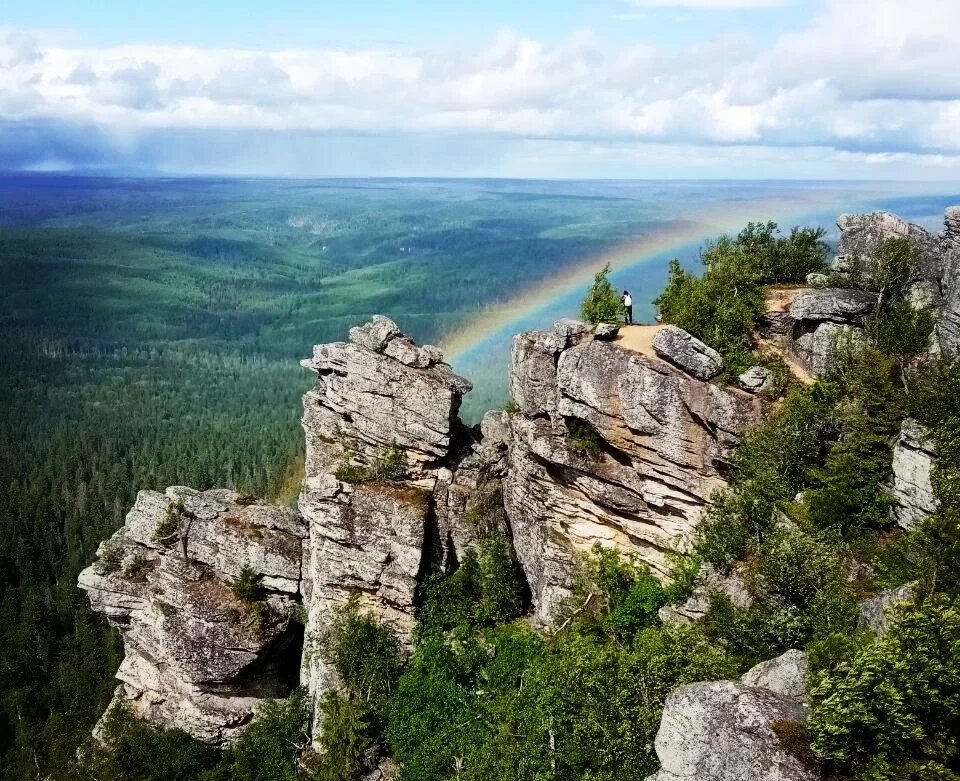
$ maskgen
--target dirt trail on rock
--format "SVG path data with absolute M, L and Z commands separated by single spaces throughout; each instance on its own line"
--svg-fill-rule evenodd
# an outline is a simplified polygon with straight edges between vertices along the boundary
M 615 341 L 619 346 L 639 353 L 649 357 L 659 359 L 652 345 L 653 339 L 664 325 L 658 324 L 652 325 L 643 325 L 621 326 Z

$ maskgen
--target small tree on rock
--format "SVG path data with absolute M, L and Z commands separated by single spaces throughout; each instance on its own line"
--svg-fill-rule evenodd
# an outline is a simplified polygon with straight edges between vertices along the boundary
M 603 322 L 618 322 L 622 317 L 624 310 L 620 297 L 610 281 L 609 276 L 612 271 L 608 263 L 604 268 L 595 275 L 594 281 L 581 305 L 580 311 L 582 319 L 594 325 Z

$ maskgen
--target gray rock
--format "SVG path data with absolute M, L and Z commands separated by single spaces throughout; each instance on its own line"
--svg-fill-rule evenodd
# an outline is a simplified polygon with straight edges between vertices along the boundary
M 289 508 L 250 502 L 231 490 L 196 491 L 175 486 L 165 493 L 141 492 L 123 527 L 98 549 L 98 560 L 79 575 L 79 586 L 87 592 L 93 609 L 106 615 L 120 630 L 126 655 L 116 675 L 121 681 L 114 703 L 125 702 L 136 714 L 160 726 L 181 728 L 198 739 L 219 743 L 235 738 L 264 699 L 288 695 L 290 686 L 277 670 L 288 651 L 299 653 L 297 633 L 290 621 L 300 590 L 303 548 L 308 529 L 299 515 Z M 230 586 L 245 566 L 259 574 L 263 595 L 261 610 L 239 601 Z
M 938 280 L 942 273 L 942 260 L 937 240 L 921 227 L 910 223 L 890 212 L 875 212 L 866 214 L 842 214 L 837 223 L 840 233 L 837 249 L 836 268 L 848 271 L 859 284 L 869 284 L 873 279 L 876 260 L 884 241 L 893 238 L 903 238 L 909 242 L 918 260 L 919 277 Z
M 829 277 L 825 274 L 817 272 L 812 272 L 806 276 L 806 284 L 814 288 L 826 288 L 829 284 Z
M 796 700 L 759 688 L 732 681 L 693 683 L 674 691 L 667 698 L 654 747 L 663 768 L 651 778 L 656 781 L 814 781 L 820 778 L 819 773 L 787 749 L 775 730 L 777 723 L 792 722 L 804 724 L 807 718 L 806 709 Z
M 653 340 L 653 347 L 657 354 L 700 380 L 708 380 L 720 373 L 723 367 L 722 358 L 717 352 L 685 331 L 673 325 L 666 325 L 659 330 Z
M 547 622 L 572 585 L 577 553 L 599 542 L 637 556 L 660 574 L 670 568 L 664 553 L 690 535 L 713 490 L 726 484 L 720 471 L 743 430 L 760 415 L 761 403 L 757 398 L 698 380 L 665 362 L 621 347 L 619 343 L 592 339 L 560 352 L 540 333 L 517 336 L 511 361 L 511 384 L 523 414 L 510 416 L 509 469 L 503 480 L 504 500 L 518 557 L 531 588 L 536 621 Z M 567 421 L 574 417 L 591 424 L 603 444 L 597 456 L 586 458 L 569 449 Z
M 612 340 L 619 334 L 620 326 L 616 324 L 601 323 L 594 326 L 594 334 L 595 338 L 607 340 Z
M 387 342 L 383 352 L 384 354 L 408 366 L 417 366 L 420 368 L 426 367 L 426 362 L 421 360 L 421 351 L 409 338 L 394 338 Z
M 791 649 L 780 656 L 758 664 L 741 677 L 741 682 L 747 685 L 763 688 L 801 702 L 806 700 L 808 665 L 807 655 L 803 651 Z
M 795 297 L 789 308 L 789 314 L 793 320 L 833 321 L 839 323 L 861 323 L 864 317 L 873 311 L 877 301 L 877 295 L 868 291 L 844 288 L 825 288 L 823 289 L 806 291 Z
M 563 318 L 554 322 L 554 333 L 563 338 L 566 346 L 571 346 L 586 338 L 589 338 L 593 331 L 592 325 L 579 320 L 568 318 Z
M 402 333 L 394 321 L 382 315 L 375 315 L 371 322 L 359 327 L 351 328 L 349 334 L 350 341 L 356 345 L 375 352 L 380 352 L 384 350 L 390 340 Z
M 838 356 L 846 354 L 854 354 L 864 346 L 865 339 L 862 329 L 857 326 L 829 321 L 817 322 L 798 323 L 798 331 L 790 345 L 790 352 L 813 377 L 823 377 L 828 375 L 832 369 Z
M 738 383 L 741 388 L 751 393 L 759 393 L 769 389 L 773 384 L 773 376 L 770 370 L 760 366 L 753 366 L 738 377 Z
M 936 331 L 936 338 L 939 349 L 950 356 L 960 355 L 960 205 L 946 209 L 945 218 L 945 229 L 940 238 L 940 250 L 943 266 L 943 271 L 940 281 L 943 292 L 943 304 L 937 318 Z
M 858 627 L 869 629 L 879 636 L 885 634 L 890 628 L 892 617 L 891 611 L 897 606 L 913 599 L 916 590 L 914 584 L 906 584 L 899 587 L 885 591 L 870 599 L 861 602 L 858 620 Z
M 900 432 L 894 445 L 892 457 L 892 477 L 890 493 L 894 503 L 891 509 L 891 517 L 904 529 L 911 529 L 937 510 L 938 504 L 931 482 L 931 476 L 936 457 L 934 444 L 928 430 L 914 419 L 905 419 L 902 423 Z

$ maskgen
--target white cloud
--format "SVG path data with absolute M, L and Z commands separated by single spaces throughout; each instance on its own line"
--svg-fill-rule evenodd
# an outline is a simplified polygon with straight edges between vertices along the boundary
M 960 156 L 960 81 L 956 77 L 960 47 L 960 4 L 950 0 L 917 0 L 908 6 L 900 0 L 831 0 L 802 27 L 765 43 L 742 36 L 705 40 L 680 52 L 660 48 L 653 39 L 614 49 L 587 31 L 550 44 L 506 29 L 479 50 L 334 49 L 253 50 L 167 46 L 120 46 L 95 50 L 0 30 L 0 118 L 6 123 L 57 123 L 100 127 L 129 136 L 159 130 L 283 131 L 352 134 L 438 134 L 521 138 L 594 145 L 645 144 L 706 149 L 780 148 L 784 161 L 797 149 L 825 148 L 880 164 L 924 157 L 935 167 Z M 753 3 L 757 0 L 691 0 L 701 7 Z M 636 0 L 635 5 L 667 4 L 670 0 Z

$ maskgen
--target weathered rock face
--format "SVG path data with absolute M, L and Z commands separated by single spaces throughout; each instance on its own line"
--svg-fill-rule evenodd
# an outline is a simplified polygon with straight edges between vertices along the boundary
M 941 288 L 943 302 L 937 324 L 937 341 L 940 349 L 954 355 L 960 353 L 960 205 L 946 209 L 945 218 L 945 229 L 940 239 L 943 258 L 943 270 Z
M 79 585 L 88 592 L 92 606 L 121 630 L 126 656 L 116 676 L 123 682 L 114 696 L 143 718 L 162 726 L 180 728 L 201 739 L 217 743 L 231 739 L 250 719 L 254 709 L 265 698 L 286 696 L 296 683 L 295 671 L 302 647 L 302 627 L 291 619 L 299 600 L 306 525 L 293 509 L 249 502 L 230 490 L 195 491 L 175 486 L 164 493 L 141 491 L 122 528 L 99 548 L 97 561 L 80 574 Z M 231 585 L 245 567 L 260 575 L 261 598 L 254 604 L 236 598 Z
M 919 278 L 935 280 L 942 276 L 942 259 L 939 249 L 937 238 L 921 227 L 910 223 L 890 212 L 874 212 L 865 214 L 845 214 L 838 218 L 837 225 L 841 233 L 838 243 L 835 265 L 838 271 L 854 273 L 862 282 L 871 278 L 878 254 L 884 241 L 891 238 L 903 238 L 908 240 L 919 261 Z
M 303 681 L 315 696 L 337 685 L 334 672 L 316 649 L 339 608 L 353 598 L 361 609 L 373 614 L 405 641 L 411 636 L 416 588 L 426 574 L 454 560 L 477 534 L 463 523 L 470 506 L 501 458 L 503 447 L 471 450 L 468 436 L 456 417 L 462 396 L 471 384 L 453 373 L 436 348 L 418 347 L 387 318 L 376 317 L 372 323 L 351 330 L 349 343 L 319 345 L 304 366 L 318 373 L 317 386 L 305 395 L 303 424 L 306 438 L 306 474 L 298 506 L 309 525 L 310 550 L 305 597 L 309 607 L 307 646 L 302 672 Z
M 931 476 L 936 457 L 934 444 L 926 428 L 913 419 L 907 419 L 902 422 L 900 433 L 893 448 L 892 477 L 890 493 L 894 503 L 891 509 L 891 517 L 903 528 L 909 530 L 936 511 L 938 504 L 931 482 Z
M 617 343 L 588 338 L 574 342 L 556 332 L 528 332 L 514 338 L 511 365 L 511 390 L 520 412 L 510 416 L 509 469 L 504 481 L 504 498 L 517 555 L 529 582 L 537 620 L 548 621 L 559 602 L 568 595 L 577 554 L 589 550 L 596 542 L 636 554 L 656 571 L 666 571 L 665 552 L 683 542 L 694 527 L 712 491 L 724 484 L 725 461 L 743 429 L 760 415 L 760 402 L 755 396 L 702 381 L 660 359 L 623 348 Z
M 814 765 L 792 753 L 778 733 L 784 726 L 806 724 L 807 710 L 798 700 L 765 689 L 732 681 L 694 683 L 672 692 L 667 698 L 654 748 L 663 768 L 646 781 L 813 781 L 821 776 Z
M 760 393 L 772 387 L 773 383 L 773 373 L 768 369 L 761 366 L 753 366 L 738 377 L 738 384 L 744 390 L 751 393 Z

